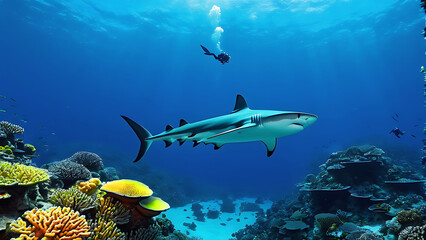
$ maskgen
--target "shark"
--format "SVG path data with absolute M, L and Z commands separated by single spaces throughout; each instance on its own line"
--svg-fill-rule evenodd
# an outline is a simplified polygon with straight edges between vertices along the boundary
M 316 115 L 307 113 L 287 111 L 265 110 L 255 110 L 249 108 L 246 101 L 242 95 L 237 95 L 234 110 L 229 114 L 224 115 L 192 123 L 189 123 L 182 118 L 178 127 L 174 128 L 167 124 L 165 131 L 154 136 L 147 130 L 131 119 L 125 116 L 121 116 L 130 126 L 136 134 L 140 141 L 140 146 L 138 154 L 134 162 L 140 161 L 154 141 L 164 141 L 166 148 L 170 146 L 177 140 L 181 146 L 184 142 L 193 142 L 193 148 L 201 143 L 208 144 L 213 144 L 215 150 L 220 149 L 224 144 L 256 141 L 260 141 L 265 144 L 268 158 L 274 153 L 277 143 L 277 138 L 294 134 L 299 132 L 315 122 L 318 118 Z

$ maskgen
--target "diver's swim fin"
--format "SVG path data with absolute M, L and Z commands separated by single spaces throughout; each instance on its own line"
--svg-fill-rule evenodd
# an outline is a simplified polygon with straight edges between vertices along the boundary
M 203 54 L 210 55 L 211 55 L 211 51 L 210 53 L 209 50 L 203 46 L 201 45 L 200 45 L 202 49 L 203 49 L 205 53 Z
M 152 141 L 146 139 L 152 136 L 150 132 L 143 127 L 138 124 L 129 118 L 125 116 L 121 115 L 121 116 L 130 126 L 136 134 L 141 142 L 139 152 L 135 160 L 133 161 L 135 162 L 139 161 L 144 155 L 149 148 L 152 142 Z

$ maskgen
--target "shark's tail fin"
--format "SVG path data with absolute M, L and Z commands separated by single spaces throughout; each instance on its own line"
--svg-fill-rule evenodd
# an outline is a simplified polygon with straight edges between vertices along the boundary
M 125 116 L 121 116 L 130 126 L 136 134 L 140 140 L 141 143 L 138 155 L 134 161 L 135 162 L 139 161 L 144 155 L 149 148 L 152 142 L 152 141 L 146 139 L 152 136 L 150 132 L 143 127 L 138 124 L 129 118 Z

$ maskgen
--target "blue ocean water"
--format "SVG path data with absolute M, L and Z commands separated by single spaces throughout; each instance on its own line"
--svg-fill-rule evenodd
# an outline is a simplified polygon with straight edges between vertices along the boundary
M 0 0 L 0 94 L 5 96 L 0 103 L 0 119 L 19 124 L 26 128 L 24 139 L 37 147 L 40 158 L 32 160 L 38 165 L 63 159 L 78 151 L 93 151 L 102 156 L 108 165 L 118 169 L 122 178 L 144 179 L 143 168 L 148 167 L 164 174 L 191 180 L 208 189 L 220 189 L 228 193 L 261 196 L 281 196 L 295 189 L 295 185 L 308 173 L 316 171 L 331 153 L 357 144 L 376 144 L 402 161 L 418 164 L 422 146 L 424 113 L 423 102 L 423 76 L 419 67 L 425 63 L 423 31 L 424 19 L 417 0 L 346 0 L 222 1 L 127 1 L 110 0 L 104 1 L 78 0 L 69 2 L 50 0 L 24 1 Z M 243 94 L 250 108 L 300 111 L 318 115 L 319 121 L 298 134 L 278 139 L 277 149 L 272 157 L 267 158 L 265 146 L 260 142 L 228 144 L 215 152 L 212 145 L 193 148 L 189 143 L 164 149 L 164 143 L 154 143 L 140 163 L 131 163 L 139 148 L 139 140 L 119 115 L 129 116 L 155 134 L 163 131 L 167 124 L 177 126 L 180 118 L 192 122 L 232 112 L 237 94 Z M 223 65 L 202 53 L 200 43 L 218 54 L 217 42 L 223 50 L 231 55 L 230 62 Z M 417 137 L 406 135 L 401 140 L 388 133 L 396 126 Z M 220 21 L 209 13 L 214 5 L 220 7 Z M 222 28 L 218 36 L 213 34 L 217 26 Z M 399 115 L 398 122 L 391 118 Z

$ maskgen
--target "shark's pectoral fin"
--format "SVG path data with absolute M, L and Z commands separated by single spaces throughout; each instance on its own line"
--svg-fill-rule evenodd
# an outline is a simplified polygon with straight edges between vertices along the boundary
M 267 156 L 270 157 L 274 152 L 276 147 L 277 141 L 277 139 L 275 138 L 269 138 L 267 139 L 261 140 L 265 145 L 267 149 Z
M 243 126 L 228 130 L 212 136 L 207 138 L 208 139 L 214 138 L 225 134 L 231 133 L 235 131 L 241 130 L 253 127 L 257 126 L 256 125 L 255 123 L 247 123 L 249 124 L 244 124 Z
M 213 143 L 214 146 L 214 150 L 217 150 L 221 148 L 224 144 L 225 143 Z
M 167 140 L 164 140 L 165 144 L 165 146 L 166 148 L 172 145 L 172 142 Z

